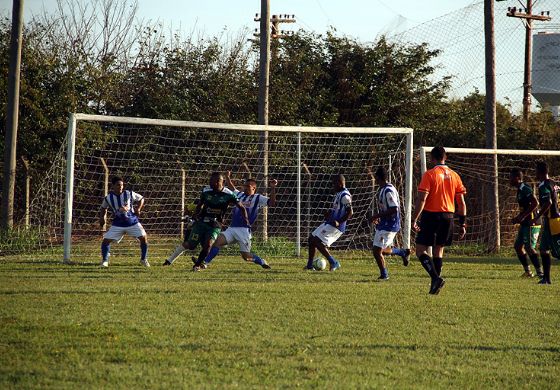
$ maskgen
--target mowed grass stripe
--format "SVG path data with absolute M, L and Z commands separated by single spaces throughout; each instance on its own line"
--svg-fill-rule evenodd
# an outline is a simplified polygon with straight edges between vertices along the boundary
M 390 281 L 376 283 L 377 271 L 373 261 L 343 258 L 341 272 L 302 272 L 303 260 L 275 259 L 269 272 L 234 257 L 219 257 L 209 270 L 192 274 L 187 256 L 171 267 L 140 268 L 135 258 L 119 258 L 107 269 L 99 269 L 93 257 L 90 265 L 67 266 L 52 262 L 2 261 L 0 267 L 0 388 L 89 387 L 178 387 L 225 388 L 332 387 L 336 388 L 393 387 L 555 387 L 560 365 L 558 286 L 536 286 L 536 280 L 520 279 L 521 267 L 510 260 L 494 259 L 472 262 L 458 259 L 445 263 L 444 270 L 448 283 L 439 296 L 428 296 L 428 279 L 417 262 L 405 269 L 396 261 L 390 262 Z

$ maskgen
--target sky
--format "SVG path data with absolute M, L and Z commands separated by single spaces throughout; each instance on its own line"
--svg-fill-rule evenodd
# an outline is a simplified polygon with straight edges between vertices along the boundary
M 292 25 L 283 25 L 282 29 L 293 30 L 301 28 L 322 33 L 333 27 L 340 33 L 357 39 L 363 42 L 373 41 L 381 33 L 401 31 L 481 0 L 424 0 L 420 3 L 416 0 L 347 0 L 343 1 L 327 0 L 271 0 L 271 14 L 295 14 L 296 23 Z M 164 26 L 186 33 L 197 31 L 210 36 L 216 35 L 225 30 L 234 34 L 247 28 L 250 32 L 259 26 L 253 19 L 256 13 L 260 13 L 260 0 L 138 0 L 138 17 L 146 21 L 160 22 Z M 24 16 L 27 21 L 33 15 L 39 16 L 56 8 L 57 0 L 24 0 Z M 8 0 L 0 0 L 0 12 L 10 17 L 12 2 Z

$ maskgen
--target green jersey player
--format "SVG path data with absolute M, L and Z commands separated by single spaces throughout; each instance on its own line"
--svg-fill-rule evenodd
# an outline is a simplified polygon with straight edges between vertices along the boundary
M 194 217 L 195 221 L 191 229 L 189 236 L 185 238 L 184 242 L 176 248 L 169 258 L 165 261 L 164 265 L 169 265 L 186 250 L 194 250 L 199 244 L 203 247 L 196 262 L 202 264 L 208 253 L 211 246 L 220 233 L 222 229 L 223 218 L 230 205 L 235 205 L 241 209 L 241 213 L 247 222 L 248 216 L 244 206 L 230 190 L 224 188 L 224 176 L 220 173 L 213 173 L 210 178 L 210 186 L 205 188 L 202 192 L 196 208 Z M 201 268 L 195 264 L 192 270 L 197 270 Z
M 540 207 L 533 220 L 543 216 L 542 233 L 540 247 L 540 252 L 543 265 L 543 277 L 538 284 L 551 284 L 551 251 L 557 243 L 553 242 L 553 237 L 550 228 L 550 220 L 555 219 L 560 217 L 560 212 L 558 202 L 558 196 L 559 188 L 554 181 L 549 178 L 548 165 L 544 162 L 538 162 L 536 165 L 536 177 L 540 182 L 538 190 L 539 194 L 539 201 Z
M 524 269 L 523 277 L 533 277 L 529 264 L 529 257 L 533 264 L 536 272 L 539 277 L 543 277 L 543 272 L 536 249 L 536 246 L 541 228 L 541 223 L 540 219 L 534 219 L 534 213 L 538 207 L 538 202 L 533 192 L 532 188 L 523 181 L 523 172 L 518 168 L 513 168 L 510 173 L 510 184 L 517 189 L 517 193 L 516 197 L 521 211 L 512 219 L 512 224 L 519 224 L 518 234 L 514 244 L 514 248 L 521 263 Z

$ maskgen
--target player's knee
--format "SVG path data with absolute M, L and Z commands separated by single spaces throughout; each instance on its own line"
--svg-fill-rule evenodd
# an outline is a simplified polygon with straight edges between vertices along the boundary
M 241 256 L 245 261 L 252 261 L 252 257 L 250 253 L 244 252 L 243 253 L 242 251 Z
M 523 245 L 515 245 L 514 248 L 517 254 L 520 255 L 524 254 L 523 251 Z
M 547 250 L 540 250 L 540 255 L 543 256 L 543 255 L 545 256 L 549 255 L 549 251 Z

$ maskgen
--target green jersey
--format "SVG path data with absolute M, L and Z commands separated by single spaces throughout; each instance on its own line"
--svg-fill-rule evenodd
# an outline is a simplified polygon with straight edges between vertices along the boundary
M 201 194 L 200 199 L 200 204 L 203 206 L 199 215 L 199 220 L 203 222 L 210 223 L 218 222 L 221 224 L 224 216 L 227 210 L 230 205 L 235 205 L 239 202 L 236 196 L 232 192 L 225 188 L 221 191 L 215 191 L 210 188 L 205 188 Z
M 533 191 L 530 186 L 524 183 L 521 183 L 518 189 L 517 194 L 517 201 L 522 211 L 526 211 L 529 209 L 531 201 L 533 197 Z M 520 222 L 520 225 L 525 226 L 530 226 L 531 224 L 530 222 L 534 216 L 531 212 L 527 217 Z M 534 224 L 536 225 L 540 225 L 540 219 Z
M 558 193 L 560 189 L 551 179 L 547 179 L 539 184 L 539 202 L 541 204 L 550 202 L 552 203 L 548 212 L 544 217 L 551 218 L 558 218 L 560 215 L 558 201 Z

